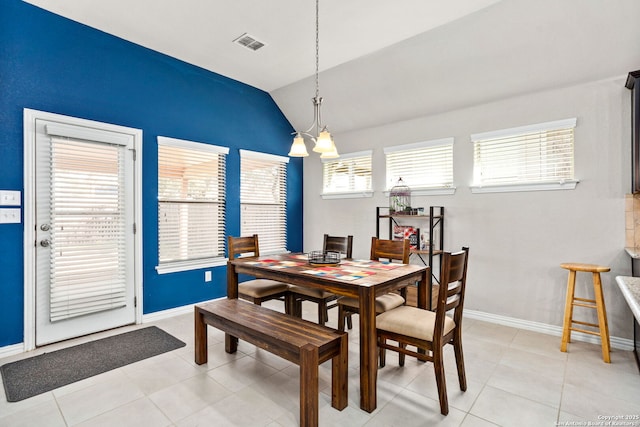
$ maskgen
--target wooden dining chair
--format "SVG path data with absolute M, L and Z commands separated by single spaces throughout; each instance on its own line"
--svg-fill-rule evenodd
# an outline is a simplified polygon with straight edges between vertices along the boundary
M 462 251 L 456 253 L 444 252 L 442 257 L 441 278 L 435 312 L 407 305 L 401 306 L 376 316 L 377 341 L 379 349 L 380 367 L 385 367 L 385 349 L 399 352 L 399 365 L 404 367 L 405 355 L 416 357 L 419 361 L 431 361 L 434 367 L 441 412 L 444 416 L 448 414 L 448 403 L 443 356 L 443 347 L 447 344 L 453 345 L 458 374 L 460 389 L 465 392 L 467 388 L 461 339 L 462 333 L 462 318 L 467 272 L 469 248 L 463 246 Z M 446 315 L 450 310 L 454 310 L 452 316 Z M 407 348 L 407 346 L 417 347 L 415 351 Z M 391 340 L 391 344 L 386 341 Z
M 285 305 L 285 312 L 290 315 L 293 311 L 289 296 L 289 284 L 267 279 L 253 279 L 238 283 L 238 296 L 243 299 L 250 301 L 257 305 L 261 305 L 263 302 L 276 299 L 284 300 Z M 258 234 L 251 235 L 253 236 L 239 237 L 228 236 L 228 255 L 231 260 L 239 255 L 251 254 L 256 257 L 260 256 Z
M 293 309 L 296 316 L 301 317 L 302 313 L 302 301 L 309 301 L 318 304 L 318 323 L 323 326 L 328 320 L 328 309 L 338 306 L 334 302 L 338 297 L 334 294 L 320 289 L 291 285 L 290 291 L 293 301 Z M 323 248 L 323 252 L 337 252 L 344 255 L 348 259 L 352 258 L 352 254 L 353 236 L 350 235 L 345 237 L 333 236 L 326 234 L 324 235 Z
M 372 237 L 370 259 L 377 261 L 386 259 L 390 261 L 395 260 L 401 261 L 404 264 L 408 264 L 410 255 L 410 243 L 408 239 L 400 240 L 383 240 L 376 237 Z M 352 314 L 359 314 L 359 299 L 350 297 L 341 297 L 337 299 L 338 311 L 338 330 L 344 331 L 346 322 L 348 328 L 352 330 Z M 377 314 L 393 309 L 405 303 L 405 298 L 397 293 L 393 292 L 376 297 L 375 305 Z

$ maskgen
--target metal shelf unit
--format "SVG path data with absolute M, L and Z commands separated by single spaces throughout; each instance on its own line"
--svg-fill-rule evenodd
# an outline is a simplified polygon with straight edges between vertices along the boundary
M 417 242 L 417 248 L 411 249 L 411 255 L 419 258 L 424 265 L 431 267 L 431 273 L 428 284 L 429 294 L 431 297 L 434 280 L 438 285 L 440 282 L 441 256 L 444 246 L 444 206 L 430 206 L 428 214 L 415 215 L 405 214 L 389 214 L 389 207 L 376 207 L 376 237 L 381 238 L 381 223 L 387 222 L 387 235 L 389 239 L 393 239 L 393 227 L 398 226 L 407 225 L 408 220 L 414 222 L 413 226 L 416 228 Z M 427 232 L 428 242 L 426 250 L 421 248 L 421 238 L 420 229 L 415 222 L 428 222 Z M 437 267 L 433 264 L 435 260 Z

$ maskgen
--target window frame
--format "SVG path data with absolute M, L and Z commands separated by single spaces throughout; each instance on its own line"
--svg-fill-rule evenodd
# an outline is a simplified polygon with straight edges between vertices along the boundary
M 471 192 L 475 194 L 486 193 L 509 192 L 536 191 L 563 190 L 570 190 L 574 189 L 580 181 L 575 178 L 575 129 L 577 122 L 576 118 L 565 119 L 522 126 L 472 134 L 469 138 L 473 145 L 473 175 L 475 180 L 477 164 L 475 152 L 476 150 L 476 143 L 489 140 L 495 140 L 505 138 L 514 138 L 539 133 L 559 131 L 567 129 L 572 129 L 571 149 L 573 178 L 541 181 L 525 181 L 509 183 L 491 184 L 485 184 L 473 182 L 470 186 Z M 523 141 L 523 149 L 527 141 Z
M 365 150 L 363 151 L 341 154 L 339 159 L 322 159 L 322 190 L 321 197 L 324 199 L 334 199 L 361 198 L 372 197 L 374 192 L 373 189 L 373 150 Z M 331 164 L 351 159 L 356 159 L 365 158 L 368 157 L 370 169 L 369 170 L 369 188 L 362 190 L 351 189 L 347 191 L 326 192 L 325 181 L 326 167 Z M 350 180 L 354 176 L 350 172 L 348 175 Z
M 221 256 L 195 259 L 160 262 L 160 224 L 158 222 L 158 263 L 156 270 L 158 274 L 164 274 L 226 265 L 227 258 L 224 255 L 224 250 Z M 211 144 L 168 137 L 157 136 L 158 152 L 158 159 L 160 154 L 160 147 L 165 146 L 197 151 L 204 151 L 225 156 L 229 154 L 229 148 Z M 220 168 L 211 175 L 220 178 L 222 177 L 223 182 L 217 184 L 223 188 L 219 193 L 223 194 L 224 199 L 218 202 L 222 207 L 222 211 L 226 213 L 226 159 L 225 157 L 224 169 L 221 173 Z M 217 227 L 222 230 L 220 238 L 224 249 L 224 244 L 226 237 L 226 221 Z M 160 206 L 161 202 L 158 188 L 158 216 L 160 213 Z M 160 181 L 160 167 L 158 161 L 158 169 L 157 180 Z
M 454 170 L 453 166 L 454 162 L 454 149 L 455 137 L 447 137 L 438 139 L 430 140 L 407 144 L 385 147 L 383 149 L 385 156 L 385 186 L 384 195 L 388 197 L 390 190 L 397 182 L 401 176 L 405 183 L 410 187 L 412 196 L 447 195 L 455 194 L 456 188 Z M 394 153 L 415 151 L 442 146 L 450 146 L 451 174 L 451 183 L 442 183 L 438 185 L 429 186 L 412 184 L 406 177 L 401 175 L 395 176 L 390 176 L 389 159 L 389 155 Z M 425 157 L 424 161 L 428 161 L 428 157 Z

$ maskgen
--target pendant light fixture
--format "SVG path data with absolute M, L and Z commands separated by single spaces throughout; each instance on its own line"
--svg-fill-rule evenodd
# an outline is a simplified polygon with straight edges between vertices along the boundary
M 319 0 L 316 0 L 316 52 L 315 75 L 315 96 L 312 100 L 314 108 L 314 120 L 310 127 L 305 131 L 296 131 L 295 136 L 290 151 L 288 155 L 292 157 L 305 157 L 309 155 L 304 141 L 305 136 L 314 142 L 313 152 L 321 153 L 321 158 L 325 159 L 338 158 L 339 156 L 333 138 L 328 129 L 322 122 L 321 109 L 322 99 L 319 92 Z

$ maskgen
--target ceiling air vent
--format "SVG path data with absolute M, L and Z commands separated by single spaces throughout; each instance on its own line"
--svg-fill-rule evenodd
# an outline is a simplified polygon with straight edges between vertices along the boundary
M 255 51 L 265 46 L 265 44 L 257 40 L 252 36 L 246 33 L 245 33 L 233 41 L 234 42 L 251 50 Z

